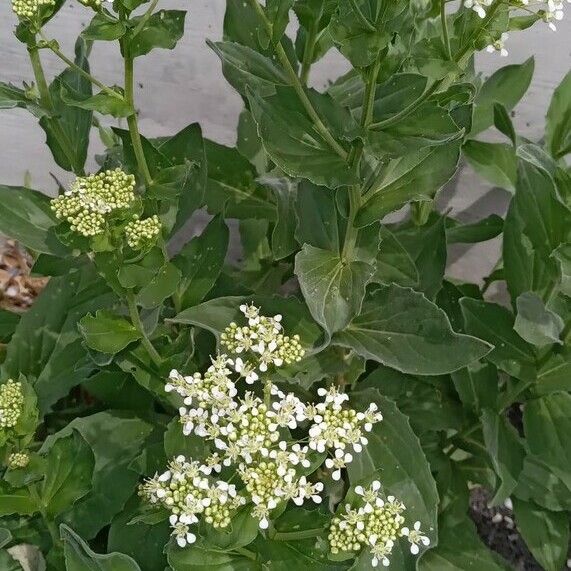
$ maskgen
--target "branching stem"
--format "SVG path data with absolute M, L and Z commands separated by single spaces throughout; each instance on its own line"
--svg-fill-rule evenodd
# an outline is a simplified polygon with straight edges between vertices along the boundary
M 321 119 L 318 114 L 306 93 L 304 88 L 291 63 L 280 41 L 275 44 L 275 51 L 280 64 L 290 80 L 290 84 L 294 89 L 305 110 L 311 119 L 316 129 L 328 144 L 342 159 L 346 160 L 348 155 L 346 151 L 333 136 Z M 272 35 L 272 24 L 268 19 L 262 7 L 257 0 L 250 0 L 252 5 L 262 20 L 269 34 Z

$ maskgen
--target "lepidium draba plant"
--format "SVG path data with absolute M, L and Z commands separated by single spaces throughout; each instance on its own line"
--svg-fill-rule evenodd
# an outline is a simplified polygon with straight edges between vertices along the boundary
M 329 571 L 383 567 L 399 570 L 484 569 L 498 571 L 509 565 L 480 540 L 468 511 L 471 491 L 485 489 L 493 506 L 509 505 L 519 536 L 544 569 L 560 571 L 568 552 L 570 499 L 568 447 L 559 435 L 569 433 L 571 413 L 571 187 L 566 159 L 571 151 L 571 75 L 553 93 L 541 143 L 519 136 L 512 113 L 531 82 L 534 59 L 504 67 L 485 80 L 475 71 L 474 56 L 508 55 L 511 35 L 536 25 L 555 32 L 569 7 L 559 0 L 227 0 L 221 40 L 207 42 L 222 63 L 222 74 L 243 100 L 235 148 L 206 139 L 196 123 L 161 138 L 140 132 L 136 102 L 137 61 L 153 50 L 167 58 L 183 36 L 186 13 L 157 0 L 83 1 L 74 8 L 90 19 L 69 54 L 48 31 L 51 18 L 67 18 L 63 0 L 12 0 L 14 31 L 29 56 L 31 79 L 21 86 L 0 82 L 0 109 L 26 108 L 38 120 L 56 164 L 69 174 L 53 198 L 28 186 L 0 186 L 0 230 L 29 251 L 34 273 L 50 280 L 28 313 L 0 310 L 0 569 L 19 569 L 20 543 L 32 544 L 41 568 L 147 571 L 323 569 Z M 465 160 L 488 182 L 511 193 L 509 211 L 466 222 L 453 211 L 439 212 L 439 193 Z M 478 243 L 502 237 L 502 256 L 492 273 L 465 283 L 445 276 L 449 245 Z M 332 50 L 350 70 L 321 90 L 312 87 L 312 66 Z M 113 86 L 101 81 L 88 60 L 104 43 L 115 43 L 119 63 Z M 42 64 L 47 51 L 62 63 L 61 73 L 48 78 Z M 208 224 L 190 239 L 187 222 L 201 209 Z M 91 130 L 98 133 L 105 150 L 88 163 Z

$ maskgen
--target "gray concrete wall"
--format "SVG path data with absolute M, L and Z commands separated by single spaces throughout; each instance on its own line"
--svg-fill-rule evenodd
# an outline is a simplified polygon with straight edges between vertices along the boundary
M 136 76 L 139 83 L 136 94 L 142 132 L 148 136 L 172 134 L 187 124 L 197 121 L 201 123 L 206 136 L 225 144 L 234 144 L 238 115 L 242 106 L 241 99 L 226 83 L 221 73 L 219 59 L 206 47 L 205 40 L 221 38 L 225 0 L 162 0 L 161 7 L 188 9 L 186 33 L 174 52 L 159 49 L 136 61 Z M 520 134 L 537 140 L 543 135 L 544 117 L 552 92 L 570 67 L 571 37 L 571 6 L 565 20 L 558 24 L 558 32 L 552 32 L 544 25 L 539 24 L 530 30 L 512 34 L 508 42 L 509 57 L 483 53 L 478 56 L 478 68 L 487 75 L 506 63 L 521 62 L 532 55 L 536 57 L 536 70 L 531 89 L 517 109 L 515 121 Z M 26 170 L 30 172 L 33 187 L 52 194 L 56 186 L 49 173 L 53 173 L 65 183 L 70 181 L 70 175 L 55 167 L 48 150 L 43 143 L 44 135 L 33 117 L 23 110 L 0 111 L 0 182 L 6 184 L 22 184 Z M 507 200 L 502 195 L 477 179 L 469 169 L 465 168 L 444 198 L 455 214 L 464 212 L 467 219 L 503 209 Z M 17 84 L 31 80 L 32 74 L 25 50 L 12 34 L 15 21 L 10 8 L 10 0 L 3 0 L 0 5 L 0 80 Z M 69 2 L 46 29 L 47 36 L 58 39 L 64 52 L 71 54 L 75 37 L 91 18 L 92 12 L 76 2 Z M 115 44 L 98 42 L 95 47 L 91 59 L 92 73 L 108 84 L 121 84 L 121 63 Z M 473 248 L 461 258 L 453 261 L 450 270 L 454 274 L 470 276 L 476 266 L 479 274 L 490 268 L 497 256 L 497 244 L 490 243 L 485 247 Z M 311 83 L 317 87 L 323 87 L 328 79 L 336 77 L 346 69 L 346 64 L 338 54 L 331 53 L 313 69 Z M 61 62 L 46 52 L 43 56 L 48 75 L 52 76 L 62 69 Z M 94 136 L 90 150 L 92 154 L 102 147 Z

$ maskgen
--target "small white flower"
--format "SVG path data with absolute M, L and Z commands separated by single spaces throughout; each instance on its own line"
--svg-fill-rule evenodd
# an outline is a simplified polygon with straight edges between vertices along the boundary
M 402 536 L 408 537 L 409 542 L 411 543 L 410 550 L 413 555 L 417 555 L 420 551 L 419 544 L 422 544 L 424 546 L 428 546 L 430 542 L 429 538 L 422 533 L 420 529 L 421 525 L 419 521 L 416 521 L 412 530 L 407 527 L 402 527 L 401 532 Z

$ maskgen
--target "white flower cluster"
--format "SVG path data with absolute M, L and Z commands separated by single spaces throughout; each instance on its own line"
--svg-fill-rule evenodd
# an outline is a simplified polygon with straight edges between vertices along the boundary
M 136 215 L 133 220 L 126 225 L 125 230 L 126 241 L 131 248 L 136 249 L 140 249 L 154 244 L 161 231 L 161 223 L 158 215 L 154 215 L 141 221 Z
M 22 383 L 10 379 L 0 386 L 0 430 L 10 429 L 15 427 L 22 413 L 24 405 L 24 396 L 22 390 Z
M 142 487 L 142 494 L 152 503 L 161 503 L 171 511 L 171 515 L 169 519 L 179 546 L 183 547 L 196 541 L 196 537 L 190 530 L 190 526 L 198 522 L 198 515 L 202 516 L 206 522 L 216 528 L 223 528 L 227 527 L 235 510 L 245 503 L 245 498 L 237 494 L 235 486 L 220 480 L 214 481 L 208 477 L 211 472 L 205 467 L 196 462 L 189 461 L 183 456 L 179 456 L 169 464 L 168 470 L 159 476 L 147 481 Z
M 512 4 L 525 10 L 525 11 L 537 14 L 546 23 L 552 31 L 556 31 L 557 28 L 555 22 L 563 19 L 564 15 L 564 6 L 565 0 L 542 0 L 535 2 L 532 0 L 511 0 Z M 532 8 L 537 8 L 536 12 L 532 12 Z M 566 0 L 569 4 L 571 0 Z
M 485 18 L 486 14 L 486 8 L 492 5 L 493 0 L 464 0 L 464 6 L 473 10 L 477 13 L 480 18 Z
M 33 19 L 38 13 L 43 6 L 55 6 L 55 0 L 12 0 L 12 8 L 15 14 L 20 18 L 27 20 Z
M 51 207 L 58 219 L 64 219 L 71 224 L 71 229 L 86 237 L 94 236 L 105 231 L 106 218 L 115 211 L 129 208 L 134 200 L 135 178 L 119 169 L 114 169 L 83 177 L 78 177 L 69 190 L 51 201 Z
M 390 563 L 390 556 L 396 541 L 400 537 L 407 537 L 410 544 L 410 552 L 415 555 L 420 552 L 420 545 L 428 546 L 431 540 L 420 531 L 420 522 L 415 522 L 413 529 L 403 526 L 405 519 L 402 515 L 406 508 L 402 503 L 393 496 L 389 496 L 384 499 L 381 495 L 381 485 L 379 481 L 373 481 L 371 485 L 366 489 L 361 486 L 355 487 L 354 491 L 360 498 L 359 504 L 356 508 L 346 503 L 344 511 L 335 517 L 331 524 L 328 537 L 332 553 L 348 552 L 357 553 L 366 548 L 370 551 L 372 558 L 371 565 L 376 568 L 380 563 L 387 568 Z
M 185 377 L 173 369 L 165 386 L 166 392 L 176 392 L 184 401 L 179 411 L 184 435 L 194 435 L 211 442 L 215 452 L 202 463 L 176 459 L 184 463 L 185 469 L 170 467 L 166 473 L 155 477 L 144 485 L 144 492 L 152 502 L 159 502 L 170 510 L 174 516 L 171 520 L 179 545 L 192 542 L 194 537 L 188 528 L 203 511 L 200 502 L 205 497 L 209 500 L 210 518 L 216 522 L 220 508 L 224 510 L 220 525 L 227 524 L 233 511 L 243 504 L 253 504 L 251 515 L 258 519 L 261 530 L 268 528 L 272 510 L 291 499 L 298 506 L 308 499 L 320 504 L 324 484 L 307 479 L 324 462 L 338 480 L 341 476 L 341 471 L 353 458 L 349 450 L 357 454 L 368 441 L 364 434 L 383 418 L 373 403 L 366 412 L 357 412 L 347 406 L 348 396 L 335 388 L 319 389 L 318 394 L 323 399 L 316 404 L 305 404 L 293 393 L 285 393 L 263 377 L 271 365 L 277 367 L 301 358 L 303 351 L 298 338 L 290 338 L 282 334 L 281 315 L 270 318 L 261 316 L 258 308 L 244 305 L 240 308 L 248 321 L 248 327 L 239 327 L 233 323 L 225 332 L 223 342 L 226 349 L 233 352 L 232 356 L 223 354 L 216 357 L 204 375 L 197 373 Z M 228 472 L 230 479 L 238 475 L 243 485 L 228 493 L 230 503 L 222 507 L 197 491 L 202 486 L 206 492 L 205 478 L 217 473 L 217 483 L 227 492 L 229 484 L 223 481 Z M 263 382 L 263 396 L 240 388 L 240 380 L 252 385 L 257 379 Z M 180 473 L 191 474 L 181 479 Z M 296 431 L 295 439 L 289 431 Z
M 251 384 L 259 378 L 258 372 L 265 373 L 271 365 L 278 367 L 299 361 L 305 353 L 299 342 L 299 335 L 290 337 L 283 334 L 281 322 L 282 316 L 278 314 L 271 318 L 260 315 L 260 310 L 254 306 L 245 304 L 240 306 L 241 311 L 249 322 L 247 326 L 239 326 L 233 321 L 221 335 L 221 343 L 229 352 L 237 356 L 234 365 L 236 370 Z

